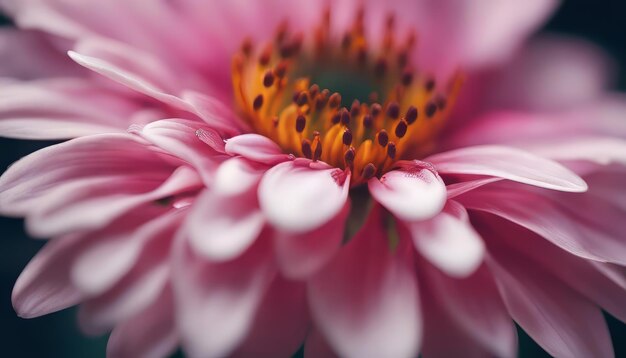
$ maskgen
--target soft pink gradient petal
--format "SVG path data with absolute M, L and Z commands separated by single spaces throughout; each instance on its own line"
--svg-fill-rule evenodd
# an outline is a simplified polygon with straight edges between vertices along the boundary
M 465 208 L 455 201 L 449 201 L 443 211 L 429 220 L 405 223 L 410 231 L 414 244 L 419 252 L 434 265 L 452 277 L 461 278 L 471 275 L 482 263 L 485 252 L 484 244 L 481 238 L 471 225 Z
M 107 357 L 116 358 L 159 358 L 168 356 L 174 352 L 178 344 L 178 335 L 175 329 L 174 321 L 173 302 L 171 289 L 169 286 L 163 290 L 159 298 L 141 312 L 127 319 L 122 323 L 116 326 L 108 340 L 107 349 Z
M 56 43 L 59 39 L 38 31 L 20 30 L 8 27 L 3 27 L 0 31 L 0 63 L 2 63 L 0 70 L 0 77 L 9 77 L 24 80 L 32 80 L 50 77 L 61 77 L 65 76 L 69 77 L 85 75 L 85 71 L 70 61 L 62 50 L 59 49 Z
M 333 219 L 319 228 L 309 232 L 301 233 L 294 233 L 277 230 L 274 237 L 275 243 L 276 260 L 283 275 L 288 278 L 295 279 L 304 279 L 309 277 L 320 269 L 334 257 L 340 250 L 346 224 L 346 220 L 350 212 L 350 206 L 347 202 L 342 211 L 336 215 Z
M 488 269 L 484 264 L 470 276 L 462 279 L 452 278 L 426 265 L 421 265 L 422 271 L 428 277 L 431 293 L 440 303 L 441 309 L 447 311 L 446 315 L 453 322 L 467 335 L 471 337 L 497 357 L 515 357 L 517 353 L 517 339 L 515 327 L 501 299 L 494 280 Z
M 310 325 L 310 321 L 306 299 L 306 293 L 305 284 L 301 282 L 289 281 L 277 276 L 264 298 L 256 314 L 255 321 L 247 338 L 231 357 L 292 357 L 302 344 L 305 338 Z
M 490 267 L 496 277 L 499 289 L 510 314 L 521 327 L 550 354 L 554 356 L 585 357 L 610 357 L 614 356 L 608 328 L 599 308 L 551 276 L 522 260 L 509 254 L 503 254 L 499 252 L 489 262 Z
M 581 192 L 587 190 L 587 185 L 580 177 L 558 163 L 542 158 L 521 150 L 502 146 L 484 146 L 468 147 L 429 156 L 426 160 L 432 162 L 439 173 L 485 175 L 499 177 L 518 182 L 550 189 L 571 192 Z
M 141 214 L 140 218 L 150 220 L 144 223 L 131 221 L 129 217 L 120 219 L 115 226 L 108 230 L 104 230 L 96 237 L 92 234 L 89 241 L 73 263 L 70 276 L 74 285 L 87 295 L 93 296 L 102 294 L 110 289 L 136 265 L 146 247 L 155 245 L 153 241 L 169 240 L 183 217 L 184 209 L 171 211 L 159 210 L 147 210 L 150 208 L 141 208 L 142 211 L 148 211 L 148 215 Z M 124 219 L 132 223 L 127 223 Z
M 279 230 L 302 233 L 315 229 L 328 222 L 340 212 L 346 203 L 349 190 L 350 178 L 349 173 L 346 177 L 341 170 L 333 168 L 327 169 L 313 169 L 308 166 L 289 161 L 277 165 L 266 172 L 259 186 L 259 202 L 261 209 L 269 222 Z
M 216 261 L 224 261 L 234 259 L 243 253 L 259 236 L 265 224 L 265 220 L 256 201 L 256 193 L 252 192 L 239 197 L 220 196 L 214 189 L 209 189 L 199 196 L 188 220 L 188 227 L 190 244 L 194 251 L 207 260 Z
M 496 227 L 499 234 L 491 245 L 505 245 L 509 250 L 513 250 L 518 255 L 523 256 L 533 264 L 538 265 L 544 270 L 599 305 L 608 312 L 622 320 L 626 320 L 626 308 L 623 303 L 626 299 L 626 276 L 616 280 L 608 264 L 590 261 L 572 255 L 564 251 L 535 234 L 514 224 L 499 222 L 490 219 L 490 223 Z
M 362 229 L 322 271 L 309 280 L 308 295 L 312 314 L 315 324 L 337 353 L 343 357 L 414 357 L 419 350 L 422 327 L 416 278 L 411 263 L 411 251 L 409 243 L 403 240 L 393 252 L 383 228 L 382 210 L 379 206 L 370 216 Z
M 261 238 L 243 254 L 231 261 L 220 263 L 211 263 L 197 256 L 187 245 L 187 241 L 181 235 L 175 244 L 173 263 L 173 283 L 176 305 L 176 321 L 183 348 L 190 357 L 220 357 L 230 354 L 244 341 L 254 322 L 255 313 L 274 277 L 276 270 L 272 259 L 270 242 Z
M 492 356 L 489 351 L 476 340 L 469 335 L 458 323 L 454 321 L 449 312 L 445 310 L 440 302 L 440 298 L 433 292 L 428 291 L 428 287 L 422 283 L 420 288 L 420 301 L 424 319 L 424 331 L 423 346 L 420 355 L 426 358 L 455 357 L 484 358 Z
M 457 198 L 466 208 L 487 212 L 499 216 L 526 228 L 538 234 L 564 250 L 581 257 L 592 260 L 613 262 L 622 264 L 626 263 L 626 249 L 618 236 L 613 235 L 611 228 L 615 226 L 616 222 L 609 221 L 601 225 L 595 225 L 570 213 L 553 197 L 521 188 L 512 188 L 508 186 L 495 186 L 491 188 L 485 187 Z M 599 212 L 597 218 L 607 221 L 603 212 Z
M 18 278 L 13 289 L 12 298 L 13 307 L 19 316 L 25 318 L 32 318 L 61 310 L 77 304 L 83 300 L 84 296 L 77 288 L 73 286 L 69 278 L 69 272 L 71 265 L 71 259 L 79 252 L 81 247 L 80 242 L 82 237 L 74 235 L 49 242 L 27 265 Z
M 90 79 L 84 78 L 56 78 L 12 83 L 3 85 L 3 95 L 0 99 L 0 136 L 28 139 L 62 139 L 107 132 L 123 132 L 132 121 L 141 123 L 139 116 L 143 116 L 150 109 L 145 104 L 128 97 L 119 92 L 106 87 Z M 153 111 L 160 114 L 159 110 L 154 107 Z
M 446 198 L 446 189 L 443 182 L 435 170 L 427 163 L 415 161 L 406 163 L 400 170 L 394 170 L 386 173 L 379 179 L 374 177 L 368 181 L 368 187 L 371 194 L 374 198 L 397 217 L 402 220 L 409 221 L 425 220 L 434 217 L 444 207 Z
M 513 108 L 526 111 L 531 110 L 552 110 L 566 108 L 573 105 L 577 106 L 594 100 L 601 96 L 614 79 L 615 69 L 607 54 L 594 44 L 583 40 L 561 36 L 552 35 L 544 36 L 532 41 L 523 48 L 513 60 L 500 70 L 493 86 L 489 87 L 484 99 L 486 106 L 501 108 Z
M 294 158 L 288 154 L 284 154 L 278 145 L 269 138 L 256 134 L 244 134 L 228 139 L 226 142 L 225 151 L 231 155 L 238 155 L 250 160 L 269 165 L 274 165 Z
M 46 197 L 46 201 L 39 204 L 27 218 L 27 229 L 32 235 L 40 237 L 48 237 L 86 230 L 98 229 L 104 227 L 114 219 L 142 204 L 151 203 L 158 205 L 157 201 L 181 193 L 197 190 L 201 183 L 200 179 L 194 171 L 186 167 L 181 167 L 164 181 L 155 185 L 145 181 L 118 181 L 99 186 L 91 185 L 86 185 L 79 187 L 69 185 L 61 186 Z M 149 189 L 146 193 L 141 191 Z M 111 189 L 112 185 L 116 190 Z
M 220 162 L 227 158 L 226 156 L 212 148 L 201 140 L 198 136 L 197 132 L 202 129 L 209 130 L 202 122 L 176 119 L 165 119 L 150 123 L 142 128 L 131 128 L 131 130 L 152 144 L 190 164 L 202 177 L 204 183 L 208 186 L 212 184 L 214 173 Z

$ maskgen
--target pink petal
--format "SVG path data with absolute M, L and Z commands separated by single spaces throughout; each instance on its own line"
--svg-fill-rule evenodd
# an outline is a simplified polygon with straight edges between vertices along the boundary
M 175 167 L 166 163 L 156 154 L 146 149 L 144 145 L 123 134 L 108 134 L 79 138 L 45 148 L 25 157 L 10 167 L 0 178 L 0 210 L 6 215 L 22 216 L 40 205 L 43 196 L 51 193 L 62 184 L 84 179 L 91 180 L 117 180 L 122 181 L 147 177 L 158 180 L 166 179 Z
M 284 280 L 278 276 L 270 287 L 259 308 L 250 334 L 242 344 L 231 357 L 292 357 L 304 341 L 310 324 L 305 287 L 303 283 Z
M 623 303 L 626 299 L 626 280 L 615 276 L 615 272 L 611 272 L 609 264 L 589 261 L 570 254 L 518 225 L 490 220 L 490 225 L 484 225 L 497 229 L 494 242 L 500 245 L 505 245 L 534 265 L 538 265 L 542 268 L 604 309 L 608 312 L 622 320 L 626 320 L 626 308 Z
M 226 143 L 226 152 L 232 155 L 239 155 L 250 160 L 269 165 L 273 165 L 292 159 L 292 156 L 283 153 L 279 146 L 270 139 L 266 137 L 256 134 L 244 134 L 228 139 Z
M 133 61 L 139 62 L 134 64 L 135 69 L 144 67 L 148 70 L 145 75 L 147 78 L 142 75 L 121 67 L 113 62 L 106 59 L 81 54 L 69 50 L 68 55 L 79 64 L 112 80 L 128 87 L 138 92 L 158 100 L 173 107 L 185 110 L 189 109 L 189 105 L 176 96 L 171 94 L 165 89 L 160 87 L 151 76 L 154 74 L 163 73 L 159 70 L 153 70 L 160 68 L 162 64 L 155 62 L 151 62 L 152 58 L 146 57 L 142 64 L 139 59 L 126 59 L 123 51 L 119 51 L 113 56 L 122 56 L 121 58 L 115 57 L 111 59 L 116 62 Z M 168 80 L 155 80 L 163 84 Z
M 84 70 L 77 66 L 68 59 L 64 52 L 55 47 L 55 38 L 41 32 L 9 27 L 3 27 L 0 31 L 0 61 L 3 65 L 0 69 L 0 77 L 5 77 L 17 78 L 23 80 L 30 80 L 49 77 L 63 77 L 80 76 L 84 75 Z
M 259 190 L 259 204 L 269 223 L 281 230 L 300 233 L 313 230 L 328 222 L 339 213 L 346 203 L 349 189 L 350 177 L 344 178 L 341 169 L 312 169 L 307 166 L 297 164 L 293 162 L 284 162 L 267 171 L 260 183 Z
M 141 312 L 127 319 L 126 321 L 115 327 L 109 338 L 107 346 L 107 357 L 126 358 L 159 358 L 168 356 L 173 353 L 178 344 L 178 337 L 175 328 L 172 294 L 169 285 L 152 304 Z
M 476 146 L 446 152 L 430 156 L 427 160 L 433 163 L 439 173 L 485 175 L 499 177 L 527 184 L 555 190 L 574 192 L 582 192 L 587 190 L 587 184 L 574 173 L 557 163 L 514 148 L 498 146 Z
M 83 294 L 70 282 L 69 275 L 72 260 L 80 249 L 80 242 L 82 237 L 76 235 L 50 241 L 29 263 L 19 276 L 13 289 L 12 296 L 13 306 L 19 316 L 25 318 L 32 318 L 58 311 L 79 303 L 83 298 Z
M 183 236 L 174 245 L 173 283 L 175 296 L 177 325 L 185 352 L 192 357 L 221 357 L 230 354 L 245 340 L 254 322 L 255 314 L 276 272 L 273 264 L 270 243 L 266 238 L 259 239 L 243 254 L 231 261 L 220 263 L 207 262 L 194 254 L 186 244 Z
M 528 229 L 543 237 L 563 249 L 575 255 L 592 260 L 613 262 L 622 264 L 626 263 L 626 253 L 623 243 L 615 233 L 615 222 L 599 216 L 610 212 L 604 211 L 599 212 L 597 218 L 607 222 L 598 225 L 586 222 L 580 218 L 569 213 L 567 208 L 563 207 L 552 197 L 521 188 L 503 185 L 497 187 L 494 183 L 494 188 L 487 189 L 487 187 L 471 192 L 457 198 L 468 209 L 478 210 L 494 214 Z
M 259 209 L 254 192 L 238 197 L 222 196 L 213 189 L 208 189 L 196 201 L 188 222 L 190 244 L 194 251 L 204 258 L 214 261 L 221 261 L 234 259 L 247 249 L 259 236 L 265 224 L 265 220 Z
M 213 186 L 213 190 L 221 196 L 228 197 L 242 195 L 256 188 L 261 178 L 267 167 L 251 162 L 241 157 L 235 157 L 222 162 L 216 171 Z
M 482 262 L 485 252 L 484 244 L 481 238 L 475 231 L 469 221 L 465 208 L 457 202 L 450 201 L 441 213 L 429 220 L 417 222 L 406 223 L 418 251 L 433 264 L 450 276 L 460 278 L 470 276 Z
M 591 357 L 613 357 L 613 351 L 609 332 L 601 310 L 551 276 L 522 260 L 509 254 L 499 253 L 494 255 L 494 259 L 489 261 L 490 267 L 496 277 L 499 289 L 510 314 L 521 327 L 552 356 Z
M 178 210 L 167 213 L 157 212 L 143 208 L 142 211 L 149 211 L 148 215 L 141 215 L 135 220 L 129 215 L 101 231 L 89 234 L 89 241 L 81 251 L 77 259 L 73 262 L 70 274 L 73 284 L 86 294 L 92 296 L 101 294 L 108 290 L 127 274 L 138 262 L 140 256 L 145 247 L 155 240 L 167 240 L 173 235 L 181 220 L 185 210 Z
M 539 110 L 553 110 L 592 101 L 598 97 L 607 89 L 614 78 L 614 65 L 602 49 L 591 43 L 583 40 L 561 36 L 551 35 L 541 37 L 531 42 L 517 54 L 516 58 L 501 71 L 494 86 L 489 88 L 489 106 L 497 106 L 501 108 L 514 108 L 522 110 L 534 109 Z
M 470 276 L 462 279 L 455 279 L 442 274 L 427 265 L 421 265 L 423 271 L 428 276 L 432 295 L 440 302 L 441 308 L 453 323 L 467 335 L 472 338 L 495 356 L 502 357 L 515 357 L 517 352 L 517 340 L 515 327 L 501 299 L 494 280 L 487 267 L 483 265 Z M 446 338 L 448 336 L 442 332 Z
M 454 1 L 418 2 L 421 6 L 416 14 L 421 31 L 425 35 L 421 46 L 429 50 L 424 56 L 428 58 L 431 65 L 448 66 L 456 65 L 460 62 L 470 67 L 488 65 L 505 59 L 535 30 L 542 24 L 553 11 L 558 3 L 556 0 L 534 0 L 521 3 L 510 1 L 486 0 L 472 0 L 461 3 Z M 435 62 L 438 57 L 441 62 Z
M 187 91 L 182 94 L 182 99 L 186 102 L 193 108 L 193 112 L 205 121 L 210 127 L 230 136 L 239 134 L 240 130 L 247 128 L 241 121 L 237 115 L 233 112 L 228 102 L 230 97 L 224 99 L 220 98 L 215 98 L 199 93 L 191 91 Z
M 395 170 L 385 173 L 380 179 L 372 178 L 368 183 L 369 190 L 374 198 L 397 217 L 405 221 L 412 221 L 429 219 L 439 213 L 445 204 L 446 196 L 446 187 L 436 171 L 426 163 L 417 161 L 406 165 L 400 170 Z
M 421 339 L 421 319 L 416 279 L 412 264 L 410 247 L 406 241 L 401 242 L 397 248 L 392 251 L 383 228 L 382 210 L 378 207 L 371 215 L 363 228 L 320 273 L 309 280 L 309 302 L 314 322 L 329 343 L 340 356 L 349 357 L 413 357 L 417 355 Z
M 350 205 L 346 204 L 343 210 L 333 219 L 319 228 L 309 232 L 301 233 L 295 233 L 280 231 L 275 232 L 275 248 L 278 264 L 284 276 L 293 279 L 300 279 L 308 277 L 316 272 L 324 266 L 339 251 L 344 235 L 346 220 L 350 211 Z
M 62 78 L 20 82 L 3 85 L 3 95 L 0 99 L 0 135 L 10 137 L 29 139 L 62 139 L 97 133 L 125 131 L 133 117 L 146 106 L 129 98 L 125 98 L 123 94 L 105 87 L 92 79 L 74 78 Z
M 440 303 L 440 298 L 436 291 L 430 292 L 425 289 L 421 289 L 420 293 L 422 310 L 424 318 L 424 328 L 423 347 L 420 353 L 424 358 L 455 357 L 482 358 L 489 357 L 493 355 L 476 339 L 466 332 L 463 328 Z M 427 285 L 421 285 L 422 288 Z
M 448 199 L 452 199 L 460 195 L 488 184 L 502 180 L 499 178 L 482 178 L 480 179 L 470 180 L 452 184 L 446 186 L 447 194 Z
M 206 185 L 211 185 L 212 181 L 212 176 L 219 163 L 226 157 L 223 154 L 216 151 L 198 138 L 197 131 L 200 129 L 211 130 L 203 127 L 202 123 L 193 121 L 176 119 L 167 119 L 150 123 L 137 131 L 140 136 L 156 146 L 190 164 L 195 168 L 202 177 Z
M 601 165 L 619 164 L 626 165 L 626 140 L 609 137 L 586 137 L 570 138 L 566 140 L 554 140 L 550 142 L 532 144 L 526 147 L 529 151 L 550 159 L 561 161 L 589 161 Z
M 69 185 L 61 186 L 52 192 L 27 218 L 27 230 L 33 235 L 43 237 L 60 235 L 77 231 L 102 228 L 116 218 L 133 208 L 145 203 L 153 203 L 160 199 L 170 197 L 179 193 L 197 189 L 200 184 L 199 179 L 194 171 L 186 167 L 182 167 L 177 170 L 165 181 L 156 187 L 143 180 L 117 182 L 119 193 L 112 190 L 110 185 L 82 185 L 78 187 Z M 139 190 L 152 189 L 146 193 Z

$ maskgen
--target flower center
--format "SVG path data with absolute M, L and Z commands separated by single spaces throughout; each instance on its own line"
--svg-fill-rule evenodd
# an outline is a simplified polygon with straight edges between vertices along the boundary
M 305 36 L 300 33 L 291 33 L 285 23 L 278 27 L 274 40 L 255 49 L 251 41 L 245 40 L 239 52 L 234 55 L 232 63 L 232 78 L 236 104 L 241 114 L 254 131 L 272 139 L 286 152 L 298 156 L 321 161 L 342 169 L 349 168 L 352 173 L 352 185 L 357 185 L 393 168 L 396 161 L 402 159 L 416 159 L 431 150 L 436 133 L 441 127 L 450 110 L 461 84 L 461 76 L 457 74 L 442 86 L 431 78 L 412 69 L 410 55 L 416 43 L 415 31 L 411 31 L 401 39 L 396 34 L 393 15 L 388 17 L 379 44 L 373 44 L 368 41 L 364 29 L 364 11 L 359 10 L 351 27 L 337 39 L 330 34 L 330 10 L 326 12 L 320 24 Z

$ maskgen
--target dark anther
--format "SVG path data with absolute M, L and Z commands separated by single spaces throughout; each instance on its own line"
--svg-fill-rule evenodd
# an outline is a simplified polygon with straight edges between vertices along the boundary
M 329 106 L 332 108 L 338 108 L 341 103 L 341 95 L 338 93 L 334 93 L 330 96 L 329 101 Z
M 405 121 L 400 121 L 396 127 L 396 137 L 401 138 L 406 134 L 406 129 L 407 131 L 408 126 Z
M 264 76 L 263 81 L 264 86 L 268 88 L 272 86 L 274 82 L 275 77 L 272 71 L 267 71 Z
M 274 70 L 274 72 L 278 78 L 282 78 L 286 75 L 287 69 L 287 63 L 285 62 L 280 62 L 276 67 Z
M 388 134 L 387 134 L 386 130 L 382 129 L 378 134 L 378 143 L 383 147 L 384 147 L 388 144 L 389 138 Z
M 387 116 L 393 119 L 395 119 L 399 118 L 400 110 L 399 104 L 395 102 L 391 102 L 388 106 L 387 109 L 387 113 L 386 111 Z
M 440 110 L 444 110 L 447 104 L 446 98 L 440 95 L 441 96 L 437 96 L 435 100 L 436 101 L 437 107 Z
M 350 124 L 351 116 L 350 117 L 350 112 L 345 108 L 344 107 L 341 111 L 341 123 L 347 126 Z
M 413 123 L 417 120 L 418 115 L 418 111 L 416 107 L 412 106 L 410 106 L 407 111 L 405 117 L 406 120 L 409 125 Z
M 437 106 L 434 102 L 430 101 L 426 104 L 425 112 L 428 118 L 430 118 L 435 114 L 437 110 Z
M 302 142 L 302 146 L 301 147 L 303 154 L 306 158 L 311 159 L 312 157 L 312 152 L 311 143 L 308 139 L 304 139 Z
M 373 124 L 373 117 L 370 115 L 365 115 L 363 119 L 363 126 L 366 128 L 371 128 Z
M 319 160 L 322 154 L 322 143 L 318 141 L 314 152 L 313 159 L 315 161 Z
M 356 117 L 359 115 L 360 111 L 360 104 L 359 100 L 355 99 L 352 104 L 351 106 L 350 113 L 352 117 Z
M 387 147 L 387 152 L 388 156 L 392 159 L 395 159 L 396 153 L 396 146 L 394 142 L 390 142 Z
M 351 166 L 353 163 L 355 158 L 356 152 L 354 148 L 352 147 L 350 147 L 344 154 L 344 159 L 346 163 L 346 165 Z
M 313 98 L 318 94 L 320 89 L 318 85 L 316 84 L 314 84 L 310 86 L 309 91 L 310 96 Z
M 253 108 L 254 110 L 258 110 L 262 107 L 264 100 L 263 95 L 260 94 L 254 99 L 253 104 Z
M 374 103 L 371 107 L 371 115 L 374 117 L 376 117 L 381 113 L 382 109 L 381 105 L 377 103 Z
M 374 164 L 370 163 L 368 163 L 363 169 L 362 175 L 364 179 L 369 179 L 373 177 L 376 173 L 377 168 L 376 167 Z
M 431 92 L 435 87 L 435 80 L 431 78 L 432 79 L 428 79 L 425 84 L 425 89 L 429 92 Z
M 381 58 L 376 61 L 374 68 L 374 74 L 379 77 L 383 77 L 385 74 L 387 70 L 387 63 L 385 59 Z
M 301 92 L 300 92 L 296 100 L 296 104 L 299 106 L 302 106 L 308 103 L 309 99 L 309 98 L 308 94 L 304 91 L 303 91 Z
M 346 128 L 343 134 L 342 140 L 344 145 L 350 145 L 352 142 L 353 138 L 352 134 L 350 130 Z
M 338 124 L 340 122 L 341 118 L 341 114 L 339 113 L 335 113 L 331 118 L 331 122 L 334 124 Z
M 303 115 L 301 114 L 297 116 L 296 121 L 296 131 L 300 133 L 304 131 L 306 124 L 306 117 Z

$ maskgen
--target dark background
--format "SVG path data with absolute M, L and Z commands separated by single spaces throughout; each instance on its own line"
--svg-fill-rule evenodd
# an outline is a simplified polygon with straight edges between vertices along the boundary
M 18 318 L 13 311 L 10 300 L 12 287 L 22 269 L 42 245 L 42 241 L 29 239 L 24 232 L 22 220 L 4 218 L 0 217 L 0 356 L 13 357 L 105 357 L 106 337 L 92 338 L 83 336 L 78 330 L 75 320 L 75 310 L 71 309 L 28 321 Z M 626 69 L 626 1 L 616 0 L 567 0 L 543 31 L 570 34 L 591 40 L 603 47 L 615 58 L 621 69 Z M 28 142 L 0 138 L 0 172 L 4 171 L 11 163 L 37 149 L 50 144 L 45 142 Z M 607 315 L 617 357 L 626 357 L 626 325 Z M 520 330 L 520 339 L 521 357 L 547 357 L 548 355 Z M 626 89 L 626 70 L 622 70 L 616 82 L 622 92 Z M 0 15 L 0 25 L 11 26 L 10 21 Z

